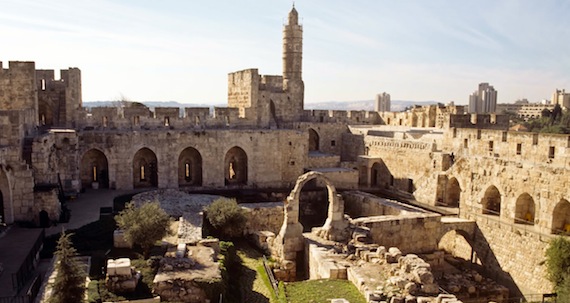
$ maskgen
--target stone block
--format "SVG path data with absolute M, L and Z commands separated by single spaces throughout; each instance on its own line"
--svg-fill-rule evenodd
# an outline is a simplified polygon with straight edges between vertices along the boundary
M 212 239 L 203 239 L 198 242 L 198 246 L 211 247 L 216 255 L 220 253 L 220 250 L 219 239 L 214 238 Z
M 184 243 L 180 243 L 177 245 L 176 256 L 177 258 L 181 258 L 185 257 L 186 253 L 186 244 Z
M 115 260 L 114 264 L 115 268 L 115 274 L 118 276 L 126 276 L 130 277 L 132 275 L 131 268 L 131 262 L 129 258 L 120 258 Z
M 399 260 L 402 254 L 400 250 L 399 249 L 395 247 L 391 247 L 386 254 L 386 261 L 389 263 L 398 263 Z

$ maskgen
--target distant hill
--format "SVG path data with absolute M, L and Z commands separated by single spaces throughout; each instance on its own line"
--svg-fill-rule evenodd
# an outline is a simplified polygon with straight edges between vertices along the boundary
M 347 111 L 352 110 L 358 111 L 362 110 L 369 111 L 374 111 L 374 100 L 362 100 L 358 101 L 331 101 L 311 103 L 305 103 L 305 109 L 330 110 L 343 110 Z M 228 104 L 217 104 L 213 105 L 205 104 L 200 104 L 182 103 L 175 101 L 142 101 L 143 104 L 151 108 L 158 107 L 175 107 L 179 108 L 190 107 L 226 107 Z M 415 105 L 425 105 L 438 104 L 434 101 L 417 101 L 391 100 L 391 111 L 397 112 L 402 111 L 407 107 Z M 117 101 L 87 101 L 82 103 L 84 107 L 109 107 L 116 106 Z
M 338 110 L 357 110 L 374 111 L 374 100 L 362 100 L 360 101 L 332 101 L 312 103 L 306 103 L 305 106 L 306 109 Z M 415 105 L 426 105 L 437 104 L 437 101 L 415 101 L 395 100 L 391 100 L 391 111 L 397 112 L 402 111 L 407 107 Z
M 139 102 L 145 105 L 150 108 L 159 107 L 175 107 L 179 108 L 190 107 L 211 107 L 215 106 L 218 107 L 218 106 L 222 107 L 226 105 L 218 105 L 200 104 L 182 103 L 175 101 L 143 101 Z M 111 107 L 115 106 L 119 101 L 86 101 L 82 103 L 84 107 Z

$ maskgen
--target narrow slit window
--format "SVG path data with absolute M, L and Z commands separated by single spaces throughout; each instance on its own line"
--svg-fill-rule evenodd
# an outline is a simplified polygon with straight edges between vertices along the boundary
M 146 166 L 142 165 L 140 167 L 140 181 L 145 181 L 145 167 Z
M 555 148 L 554 146 L 550 146 L 549 148 L 549 152 L 548 156 L 550 160 L 551 159 L 555 158 Z
M 92 170 L 93 178 L 93 182 L 98 182 L 98 180 L 97 175 L 98 177 L 97 167 L 94 165 L 93 164 Z
M 522 151 L 522 143 L 517 143 L 516 152 L 517 155 L 521 155 Z

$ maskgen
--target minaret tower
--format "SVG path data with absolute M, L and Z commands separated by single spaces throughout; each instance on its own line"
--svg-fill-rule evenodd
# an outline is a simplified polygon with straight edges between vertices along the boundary
M 288 24 L 285 25 L 283 31 L 283 72 L 284 90 L 288 92 L 292 95 L 294 102 L 301 102 L 294 105 L 300 105 L 300 110 L 303 111 L 303 106 L 304 86 L 302 78 L 302 41 L 303 29 L 298 20 L 298 13 L 293 4 L 293 7 L 288 16 Z

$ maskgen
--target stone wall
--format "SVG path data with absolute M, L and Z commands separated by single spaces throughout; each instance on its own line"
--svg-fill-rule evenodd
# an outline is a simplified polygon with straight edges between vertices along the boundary
M 537 233 L 527 226 L 503 223 L 490 216 L 466 213 L 465 216 L 477 220 L 478 230 L 473 241 L 473 248 L 476 257 L 486 270 L 502 284 L 507 286 L 511 289 L 517 289 L 523 294 L 551 293 L 553 289 L 551 284 L 546 277 L 545 254 L 549 241 L 553 237 Z
M 348 133 L 348 128 L 346 124 L 342 123 L 308 123 L 303 122 L 299 123 L 295 123 L 293 129 L 300 129 L 308 132 L 309 129 L 313 129 L 317 133 L 319 137 L 319 147 L 318 151 L 322 153 L 336 155 L 341 155 L 341 152 L 343 144 L 343 133 Z
M 383 198 L 363 192 L 351 191 L 349 192 L 343 192 L 342 194 L 345 206 L 345 212 L 352 218 L 357 218 L 379 216 L 395 216 L 413 213 L 424 212 L 421 210 L 416 208 L 396 201 Z
M 352 220 L 355 225 L 369 228 L 373 243 L 388 247 L 398 247 L 404 253 L 428 253 L 436 250 L 440 231 L 440 215 L 428 214 L 417 213 L 411 214 L 395 216 L 378 216 L 357 218 Z
M 9 69 L 3 69 L 0 62 L 0 110 L 24 110 L 31 109 L 37 114 L 38 108 L 38 101 L 36 85 L 35 68 L 35 63 L 31 62 L 9 61 Z M 35 116 L 35 121 L 37 126 L 37 116 Z
M 244 229 L 244 234 L 253 234 L 259 231 L 269 231 L 277 235 L 283 223 L 284 214 L 283 210 L 284 202 L 268 202 L 266 203 L 243 203 L 239 205 L 245 209 L 247 218 L 246 225 Z
M 34 220 L 36 224 L 40 224 L 40 218 L 39 213 L 42 211 L 46 211 L 49 217 L 50 221 L 58 221 L 60 216 L 61 208 L 58 195 L 58 188 L 52 188 L 54 189 L 38 191 L 34 192 L 34 205 L 33 212 L 35 213 Z
M 202 186 L 209 187 L 225 187 L 225 174 L 224 159 L 228 151 L 235 146 L 241 148 L 247 156 L 247 184 L 243 187 L 276 187 L 289 186 L 301 174 L 306 165 L 307 134 L 289 130 L 206 130 L 199 132 L 173 131 L 166 132 L 152 131 L 127 133 L 117 132 L 79 132 L 79 158 L 82 159 L 83 155 L 90 150 L 97 149 L 104 154 L 108 162 L 108 174 L 110 187 L 120 189 L 133 189 L 133 161 L 136 152 L 143 148 L 147 148 L 157 157 L 158 188 L 177 188 L 179 179 L 178 160 L 182 151 L 188 147 L 192 147 L 199 152 L 202 162 Z

